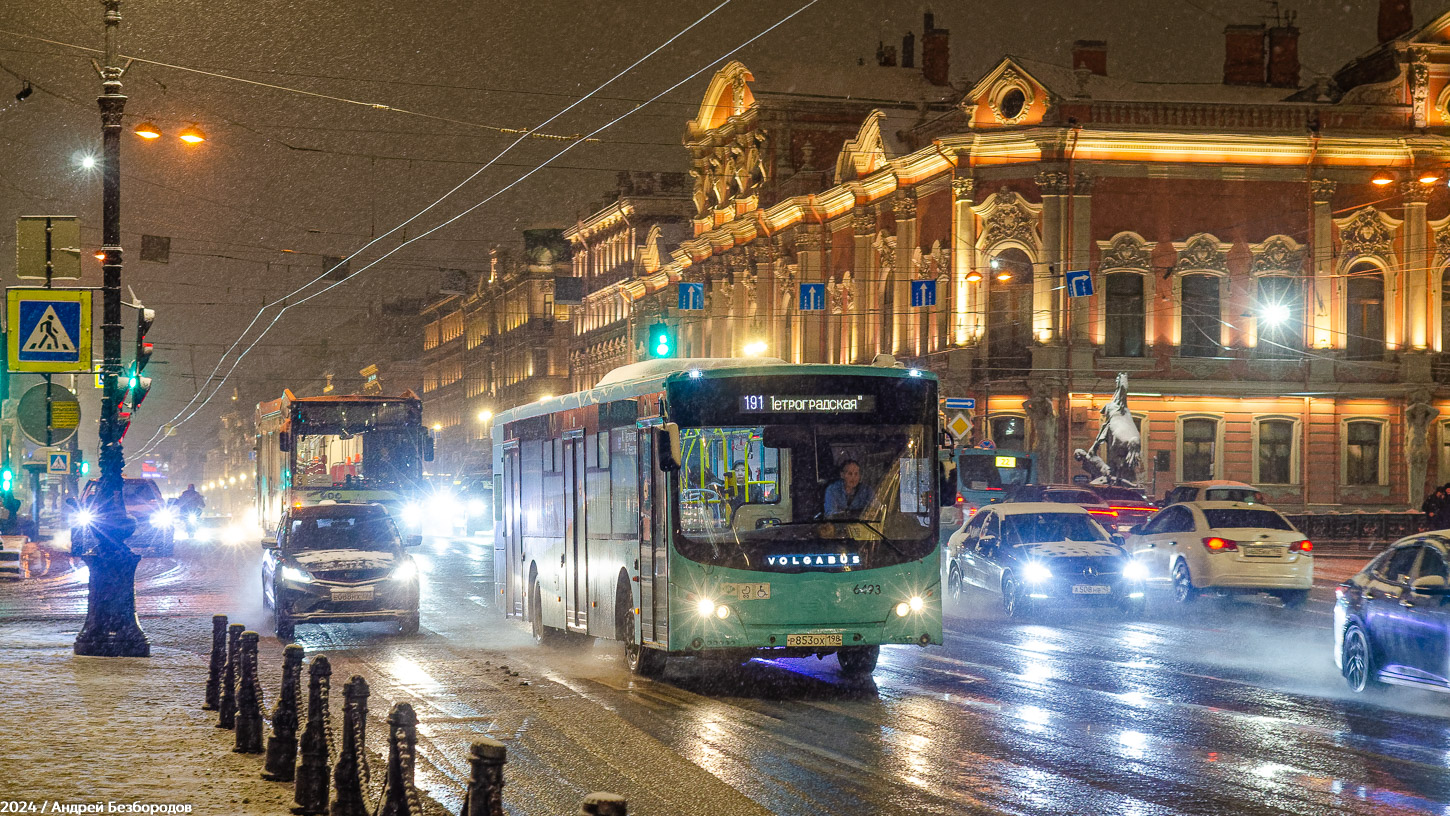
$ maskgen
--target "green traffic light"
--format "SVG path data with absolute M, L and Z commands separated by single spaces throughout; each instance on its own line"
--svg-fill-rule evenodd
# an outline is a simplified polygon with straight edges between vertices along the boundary
M 89 471 L 89 462 L 82 461 L 80 467 L 80 472 L 82 476 L 88 475 Z
M 673 356 L 673 338 L 669 326 L 664 323 L 656 323 L 651 328 L 649 346 L 652 350 L 652 356 L 659 358 L 665 358 Z

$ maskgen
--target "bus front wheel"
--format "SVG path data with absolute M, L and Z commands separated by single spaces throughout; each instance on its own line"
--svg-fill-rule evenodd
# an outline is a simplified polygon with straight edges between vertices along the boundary
M 627 667 L 632 673 L 646 677 L 656 677 L 664 673 L 668 659 L 666 653 L 643 646 L 634 635 L 635 625 L 635 614 L 631 607 L 624 616 L 622 638 L 625 643 L 625 656 Z
M 844 675 L 851 677 L 861 677 L 871 674 L 877 666 L 880 652 L 880 646 L 867 646 L 863 647 L 847 647 L 840 650 L 836 653 L 841 670 Z

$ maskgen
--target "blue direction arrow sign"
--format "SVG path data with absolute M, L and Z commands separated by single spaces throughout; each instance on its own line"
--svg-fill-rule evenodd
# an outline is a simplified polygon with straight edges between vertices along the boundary
M 1091 296 L 1095 293 L 1090 270 L 1070 270 L 1065 273 L 1065 283 L 1069 297 L 1078 297 Z
M 826 289 L 825 283 L 804 283 L 799 285 L 799 311 L 825 311 Z
M 16 287 L 7 290 L 8 338 L 10 369 L 15 371 L 46 373 L 87 372 L 91 370 L 91 291 Z
M 944 408 L 947 410 L 974 410 L 975 406 L 975 398 L 944 398 Z
M 682 310 L 705 310 L 705 284 L 701 282 L 680 282 L 678 286 L 678 300 L 677 309 Z
M 928 307 L 937 305 L 937 282 L 933 280 L 912 280 L 910 284 L 910 303 L 912 307 Z

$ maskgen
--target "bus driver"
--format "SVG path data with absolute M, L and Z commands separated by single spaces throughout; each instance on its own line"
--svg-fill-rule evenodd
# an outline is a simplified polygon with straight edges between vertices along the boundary
M 840 466 L 840 478 L 827 487 L 824 498 L 826 518 L 856 518 L 871 505 L 875 494 L 869 486 L 862 484 L 860 464 L 853 459 L 846 459 Z

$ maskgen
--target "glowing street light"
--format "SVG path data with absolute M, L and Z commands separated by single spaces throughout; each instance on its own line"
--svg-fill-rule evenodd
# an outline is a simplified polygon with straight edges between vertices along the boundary
M 1280 303 L 1262 305 L 1260 312 L 1260 318 L 1271 327 L 1280 325 L 1289 319 L 1290 315 L 1290 309 L 1288 305 Z
M 97 160 L 95 156 L 87 154 L 81 157 L 80 162 L 82 168 L 88 170 L 95 169 L 97 165 Z
M 1380 170 L 1373 175 L 1371 179 L 1372 183 L 1378 186 L 1384 186 L 1390 184 L 1394 181 L 1394 176 L 1385 170 Z
M 479 422 L 486 423 L 492 419 L 493 415 L 492 411 L 485 409 L 478 412 L 478 418 Z
M 133 131 L 136 135 L 149 140 L 159 138 L 162 134 L 159 128 L 152 122 L 148 120 L 137 126 Z
M 200 143 L 206 140 L 205 134 L 193 123 L 193 124 L 184 129 L 178 134 L 178 138 L 189 144 L 195 144 Z
M 755 340 L 748 343 L 742 348 L 745 355 L 753 357 L 761 356 L 765 354 L 768 348 L 767 343 L 763 340 Z
M 432 431 L 438 432 L 442 430 L 443 426 L 439 423 L 434 423 L 432 427 Z

